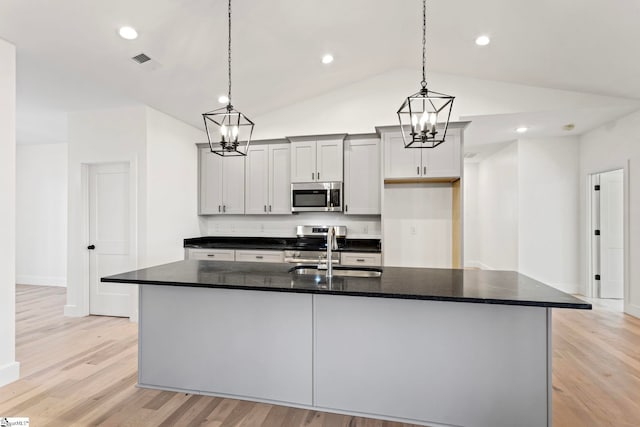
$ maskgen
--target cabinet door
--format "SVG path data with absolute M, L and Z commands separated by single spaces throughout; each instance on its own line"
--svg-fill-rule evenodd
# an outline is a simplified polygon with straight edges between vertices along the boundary
M 384 150 L 385 156 L 384 178 L 414 178 L 422 176 L 421 157 L 421 152 L 424 149 L 410 149 L 404 148 L 404 141 L 399 131 L 397 134 L 386 134 L 384 140 Z
M 235 250 L 217 249 L 188 249 L 188 259 L 195 260 L 225 261 L 235 261 Z
M 316 181 L 343 181 L 343 139 L 337 139 L 335 140 L 321 140 L 317 141 L 317 158 Z
M 246 177 L 245 200 L 245 214 L 267 214 L 269 202 L 269 161 L 270 145 L 255 145 L 250 147 L 249 152 L 246 158 Z
M 284 262 L 284 251 L 244 250 L 237 250 L 235 260 L 239 262 L 252 262 L 275 263 L 280 263 Z
M 228 156 L 221 159 L 223 175 L 222 179 L 223 183 L 223 213 L 228 214 L 244 214 L 245 173 L 245 156 Z
M 299 183 L 300 182 L 312 182 L 317 180 L 316 175 L 316 145 L 315 141 L 296 141 L 291 143 L 291 182 Z
M 423 176 L 432 178 L 447 177 L 459 177 L 461 165 L 460 138 L 458 132 L 449 130 L 445 142 L 434 148 L 430 149 L 422 149 L 423 159 Z
M 210 152 L 210 148 L 203 148 L 199 150 L 199 214 L 203 215 L 212 214 L 217 214 L 222 213 L 222 165 L 221 163 L 222 157 Z
M 269 146 L 269 201 L 267 209 L 270 214 L 291 214 L 291 181 L 290 177 L 291 149 L 291 144 L 275 144 Z
M 381 186 L 380 171 L 380 139 L 366 139 L 364 140 L 350 140 L 345 142 L 345 180 L 344 185 L 345 191 L 344 214 L 373 214 L 377 215 L 381 214 L 380 201 Z
M 343 252 L 341 255 L 341 264 L 351 266 L 351 265 L 372 266 L 381 266 L 381 253 L 365 253 Z

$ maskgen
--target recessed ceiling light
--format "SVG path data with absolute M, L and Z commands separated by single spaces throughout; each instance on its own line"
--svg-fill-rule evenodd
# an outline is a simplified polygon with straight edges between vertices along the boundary
M 322 57 L 322 63 L 325 64 L 329 64 L 333 62 L 334 58 L 331 54 L 327 54 Z
M 516 128 L 516 132 L 522 134 L 527 132 L 528 130 L 528 128 L 524 126 L 523 126 Z
M 229 102 L 229 99 L 227 95 L 222 95 L 218 97 L 218 102 L 222 104 L 225 104 Z
M 489 44 L 490 42 L 490 37 L 486 35 L 481 35 L 476 38 L 475 43 L 479 46 L 485 46 Z
M 118 32 L 121 37 L 127 40 L 132 40 L 137 39 L 138 35 L 137 31 L 133 28 L 131 27 L 125 26 L 120 28 Z

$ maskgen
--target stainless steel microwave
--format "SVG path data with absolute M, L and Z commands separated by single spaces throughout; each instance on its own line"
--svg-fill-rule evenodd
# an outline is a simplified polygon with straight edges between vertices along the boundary
M 292 212 L 338 212 L 343 211 L 343 194 L 342 190 L 343 186 L 343 182 L 317 182 L 315 183 L 295 183 L 291 184 L 291 202 Z

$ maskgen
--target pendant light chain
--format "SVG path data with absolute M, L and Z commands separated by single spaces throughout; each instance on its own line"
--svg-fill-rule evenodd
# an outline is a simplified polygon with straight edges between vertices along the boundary
M 426 0 L 423 0 L 423 24 L 422 31 L 423 29 L 422 48 L 422 79 L 421 84 L 423 89 L 425 89 L 427 85 L 426 78 L 426 20 Z
M 231 88 L 232 84 L 231 79 L 231 0 L 228 0 L 228 107 L 232 106 L 231 105 Z

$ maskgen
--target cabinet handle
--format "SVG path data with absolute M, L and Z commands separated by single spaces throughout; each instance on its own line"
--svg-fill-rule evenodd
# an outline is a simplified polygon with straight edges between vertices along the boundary
M 348 205 L 345 205 L 345 212 L 348 212 Z
M 215 257 L 215 254 L 207 254 L 207 257 Z
M 226 205 L 223 205 L 223 213 L 226 213 Z
M 221 205 L 219 205 L 218 208 L 218 212 L 221 212 Z
M 263 259 L 264 257 L 260 255 L 258 255 L 254 258 L 259 259 Z
M 272 210 L 272 206 L 270 204 L 269 206 L 269 212 L 273 211 Z
M 427 168 L 425 165 L 423 168 L 423 174 L 426 175 L 427 173 Z
M 358 258 L 360 259 L 356 259 L 357 262 L 365 262 L 365 259 L 364 259 Z
M 314 180 L 314 175 L 315 175 L 312 171 L 312 180 Z
M 267 212 L 267 207 L 268 206 L 264 205 L 264 212 Z
M 417 166 L 417 175 L 420 175 L 420 166 Z
M 321 173 L 317 172 L 317 179 L 320 180 L 320 174 Z

